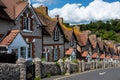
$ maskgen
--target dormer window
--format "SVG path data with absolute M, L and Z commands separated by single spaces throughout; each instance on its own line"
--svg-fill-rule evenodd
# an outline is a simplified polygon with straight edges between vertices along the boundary
M 23 20 L 23 29 L 26 30 L 30 30 L 30 18 L 28 17 L 24 17 Z
M 59 40 L 59 30 L 57 26 L 54 31 L 54 40 L 57 41 Z
M 74 37 L 72 35 L 70 42 L 70 46 L 74 46 Z

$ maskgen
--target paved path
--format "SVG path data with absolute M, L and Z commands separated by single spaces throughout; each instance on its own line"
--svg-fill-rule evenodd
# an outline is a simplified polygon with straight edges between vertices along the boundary
M 110 68 L 108 69 L 98 70 L 87 72 L 74 75 L 70 76 L 61 77 L 56 79 L 52 79 L 55 80 L 120 80 L 120 68 Z
M 73 74 L 69 76 L 63 76 L 59 75 L 57 76 L 53 76 L 50 78 L 45 78 L 41 80 L 120 80 L 120 68 L 108 68 L 110 69 L 106 69 L 98 70 L 90 71 L 79 73 Z

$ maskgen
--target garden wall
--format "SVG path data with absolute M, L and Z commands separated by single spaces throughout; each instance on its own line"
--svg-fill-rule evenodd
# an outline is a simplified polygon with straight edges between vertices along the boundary
M 0 80 L 20 80 L 20 69 L 18 65 L 16 64 L 12 64 L 4 63 L 0 63 Z

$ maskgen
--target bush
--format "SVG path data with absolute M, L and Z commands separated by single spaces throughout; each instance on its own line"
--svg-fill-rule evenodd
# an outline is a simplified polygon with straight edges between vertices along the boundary
M 72 62 L 74 63 L 78 63 L 78 60 L 77 59 L 73 59 Z
M 60 65 L 57 61 L 55 62 L 57 66 L 61 66 Z
M 48 79 L 49 78 L 51 77 L 51 74 L 48 74 L 46 75 Z
M 37 76 L 33 79 L 36 80 L 40 80 L 42 79 L 38 76 Z

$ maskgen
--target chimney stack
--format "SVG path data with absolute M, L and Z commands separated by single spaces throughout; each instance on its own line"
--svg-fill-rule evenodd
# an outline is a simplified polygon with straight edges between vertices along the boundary
M 60 15 L 56 15 L 55 17 L 57 21 L 58 19 L 60 23 L 63 23 L 63 18 L 61 17 L 58 16 Z

